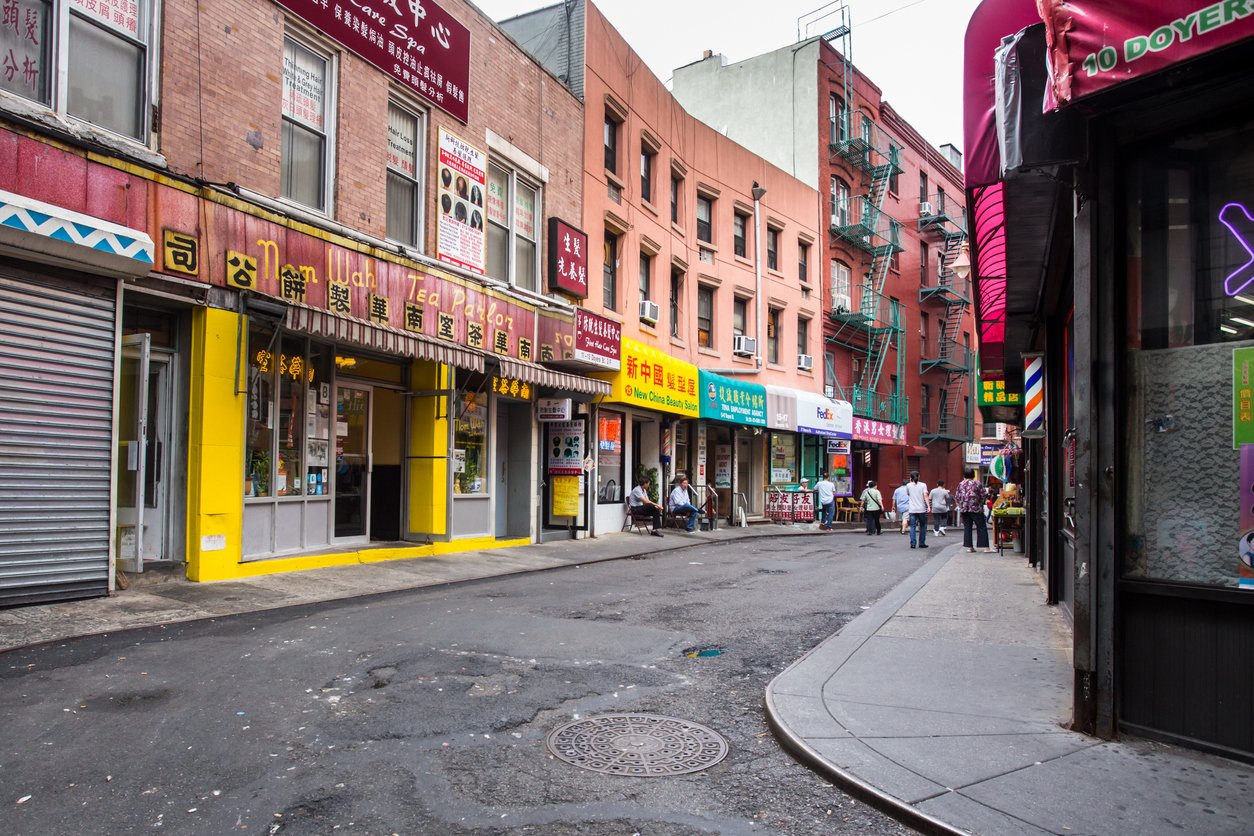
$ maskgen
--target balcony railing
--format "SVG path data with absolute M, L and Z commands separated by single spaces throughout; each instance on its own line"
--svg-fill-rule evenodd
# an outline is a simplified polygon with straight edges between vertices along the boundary
M 853 411 L 855 416 L 893 423 L 906 423 L 909 412 L 909 397 L 898 393 L 883 393 L 866 389 L 855 385 L 851 390 Z

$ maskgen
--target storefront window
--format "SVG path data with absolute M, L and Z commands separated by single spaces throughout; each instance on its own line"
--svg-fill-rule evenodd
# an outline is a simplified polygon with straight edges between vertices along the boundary
M 620 413 L 601 411 L 598 420 L 598 487 L 597 496 L 599 504 L 621 503 L 628 489 L 624 483 L 623 440 L 624 414 Z
M 279 440 L 275 467 L 274 496 L 297 496 L 304 493 L 305 406 L 305 390 L 312 372 L 304 355 L 304 341 L 285 337 L 282 341 L 277 367 L 279 384 Z
M 797 466 L 797 453 L 796 436 L 790 433 L 771 433 L 770 442 L 771 457 L 770 468 L 771 484 L 799 482 L 799 476 Z
M 1124 577 L 1235 587 L 1241 577 L 1254 577 L 1249 568 L 1254 537 L 1254 311 L 1254 273 L 1250 266 L 1254 227 L 1254 122 L 1195 130 L 1128 155 L 1124 170 L 1125 220 L 1124 269 L 1128 318 L 1124 372 L 1126 381 L 1126 523 Z
M 453 456 L 454 492 L 458 495 L 474 495 L 487 493 L 486 487 L 485 472 L 488 462 L 487 437 L 488 393 L 474 386 L 459 390 L 457 399 Z
M 275 361 L 274 350 L 277 340 L 272 343 L 270 330 L 252 327 L 249 334 L 248 394 L 244 495 L 252 497 L 266 497 L 272 495 L 274 431 L 275 415 Z

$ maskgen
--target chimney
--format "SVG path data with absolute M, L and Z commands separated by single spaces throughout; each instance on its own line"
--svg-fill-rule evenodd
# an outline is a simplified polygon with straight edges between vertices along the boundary
M 713 51 L 708 49 L 703 52 L 702 60 L 706 60 L 710 59 L 713 55 Z

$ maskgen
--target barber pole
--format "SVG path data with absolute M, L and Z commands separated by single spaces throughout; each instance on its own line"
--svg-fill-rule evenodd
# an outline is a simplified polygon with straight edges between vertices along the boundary
M 1024 354 L 1025 416 L 1024 427 L 1020 435 L 1024 438 L 1037 438 L 1045 436 L 1044 385 L 1044 356 L 1039 354 Z

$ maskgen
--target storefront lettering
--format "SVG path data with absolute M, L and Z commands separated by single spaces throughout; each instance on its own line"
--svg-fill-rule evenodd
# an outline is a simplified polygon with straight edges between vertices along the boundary
M 1196 35 L 1202 35 L 1246 17 L 1254 12 L 1254 0 L 1221 0 L 1183 17 L 1158 27 L 1147 35 L 1140 35 L 1128 38 L 1123 43 L 1122 54 L 1113 46 L 1107 46 L 1085 57 L 1081 63 L 1088 77 L 1113 71 L 1121 61 L 1128 65 L 1152 52 L 1162 52 L 1177 44 L 1187 43 Z

